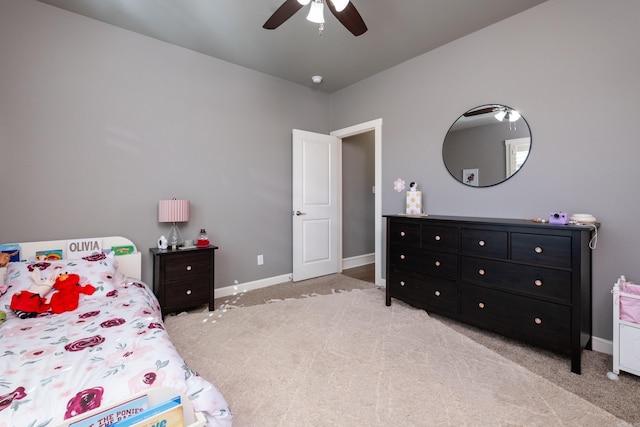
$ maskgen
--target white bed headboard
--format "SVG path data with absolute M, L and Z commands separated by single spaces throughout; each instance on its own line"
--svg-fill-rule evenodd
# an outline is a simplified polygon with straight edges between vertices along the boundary
M 114 246 L 133 246 L 134 250 L 131 254 L 117 256 L 118 266 L 118 270 L 126 276 L 141 280 L 141 254 L 132 241 L 124 237 L 118 236 L 110 236 L 104 237 L 90 238 L 96 240 L 102 240 L 102 249 L 109 249 Z M 67 258 L 67 242 L 73 240 L 86 240 L 84 239 L 73 239 L 52 241 L 30 242 L 19 243 L 20 247 L 20 260 L 27 260 L 35 258 L 36 252 L 41 251 L 50 250 L 54 248 L 63 250 L 63 258 Z M 0 284 L 4 283 L 4 277 L 6 272 L 6 268 L 0 268 Z

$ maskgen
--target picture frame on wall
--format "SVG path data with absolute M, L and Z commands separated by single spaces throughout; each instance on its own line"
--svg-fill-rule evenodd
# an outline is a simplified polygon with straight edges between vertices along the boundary
M 479 169 L 476 168 L 472 169 L 463 169 L 463 183 L 470 186 L 478 186 L 478 170 Z

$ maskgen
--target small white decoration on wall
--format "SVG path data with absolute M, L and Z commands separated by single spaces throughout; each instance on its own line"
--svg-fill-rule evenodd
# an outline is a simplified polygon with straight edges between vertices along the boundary
M 402 192 L 405 188 L 405 181 L 400 178 L 398 178 L 398 179 L 394 181 L 394 190 L 398 192 Z
M 476 168 L 474 169 L 463 169 L 463 183 L 467 185 L 474 186 L 478 186 L 478 169 Z

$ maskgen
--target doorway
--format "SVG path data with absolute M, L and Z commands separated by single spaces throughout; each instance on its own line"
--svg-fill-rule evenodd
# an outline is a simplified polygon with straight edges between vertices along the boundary
M 381 193 L 382 137 L 381 133 L 382 119 L 378 119 L 335 131 L 327 135 L 318 134 L 300 130 L 293 130 L 293 193 L 292 197 L 293 233 L 293 281 L 299 280 L 342 271 L 342 234 L 343 230 L 342 217 L 342 151 L 341 147 L 342 139 L 373 131 L 373 139 L 375 155 L 374 168 L 375 172 L 374 197 L 375 252 L 374 256 L 375 272 L 375 285 L 384 286 L 382 278 L 382 212 Z
M 366 266 L 365 271 L 370 271 L 369 281 L 374 283 L 375 249 L 375 159 L 374 131 L 370 131 L 342 139 L 342 244 L 342 266 L 344 274 L 354 268 L 361 270 Z
M 381 197 L 382 189 L 382 118 L 378 119 L 334 131 L 329 134 L 341 139 L 344 139 L 369 132 L 373 132 L 374 156 L 374 187 L 372 190 L 374 193 L 374 244 L 375 284 L 378 286 L 385 286 L 382 277 L 382 201 Z M 340 214 L 338 239 L 340 239 L 340 265 L 342 262 L 342 235 L 343 231 L 342 216 Z M 341 204 L 340 212 L 342 212 L 342 187 L 343 189 L 342 177 L 340 177 L 337 187 Z M 342 270 L 341 265 L 339 271 Z

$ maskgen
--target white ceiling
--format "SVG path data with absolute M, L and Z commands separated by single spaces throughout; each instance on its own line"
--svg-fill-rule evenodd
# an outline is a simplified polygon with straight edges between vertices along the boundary
M 318 25 L 306 21 L 309 5 L 300 10 L 276 30 L 265 30 L 261 26 L 285 0 L 38 0 L 45 3 L 98 20 L 290 81 L 330 93 L 544 2 L 542 0 L 352 0 L 368 27 L 368 32 L 358 37 L 353 36 L 325 7 L 325 29 L 323 35 L 318 35 Z M 313 75 L 321 75 L 325 80 L 316 86 L 310 81 Z

